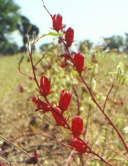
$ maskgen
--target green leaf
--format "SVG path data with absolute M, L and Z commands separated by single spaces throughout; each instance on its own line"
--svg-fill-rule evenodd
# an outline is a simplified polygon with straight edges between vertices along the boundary
M 61 33 L 57 32 L 49 32 L 48 35 L 50 36 L 54 36 L 58 37 L 63 35 L 62 31 Z

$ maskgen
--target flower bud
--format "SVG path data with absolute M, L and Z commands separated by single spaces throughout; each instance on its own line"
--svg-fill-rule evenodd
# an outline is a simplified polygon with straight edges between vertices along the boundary
M 62 111 L 59 107 L 55 107 L 54 109 L 53 107 L 52 114 L 55 120 L 58 125 L 66 127 L 66 123 L 67 125 L 66 120 L 64 117 L 62 113 Z
M 43 76 L 42 76 L 40 80 L 40 91 L 41 95 L 46 96 L 50 93 L 51 87 L 50 81 L 47 77 Z
M 72 139 L 70 144 L 74 149 L 80 153 L 85 153 L 87 151 L 88 147 L 87 143 L 82 140 L 81 139 L 77 137 L 73 137 L 73 139 Z
M 44 113 L 50 111 L 51 111 L 51 106 L 47 103 L 39 99 L 40 98 L 33 97 L 32 100 L 34 104 L 35 104 L 37 108 L 36 111 L 41 110 L 43 110 Z
M 69 48 L 72 44 L 74 39 L 74 30 L 73 29 L 69 27 L 65 33 L 65 38 L 66 44 Z
M 59 14 L 55 15 L 52 16 L 53 25 L 53 29 L 57 31 L 64 29 L 63 28 L 62 20 L 62 16 Z
M 75 137 L 79 137 L 83 132 L 83 119 L 79 116 L 75 116 L 72 120 L 72 125 L 71 129 L 73 134 Z
M 83 71 L 84 67 L 84 56 L 80 53 L 76 53 L 73 58 L 73 62 L 74 66 L 79 73 L 81 73 Z
M 59 107 L 62 108 L 60 109 L 64 111 L 68 109 L 68 105 L 69 106 L 71 101 L 72 95 L 69 91 L 63 90 L 61 92 L 59 103 Z

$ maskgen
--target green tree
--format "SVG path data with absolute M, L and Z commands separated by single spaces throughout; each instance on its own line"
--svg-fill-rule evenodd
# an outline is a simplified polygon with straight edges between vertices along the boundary
M 124 46 L 124 40 L 122 36 L 116 35 L 118 36 L 113 36 L 106 38 L 102 39 L 104 40 L 104 45 L 103 43 L 104 47 L 104 50 L 111 50 L 116 49 L 118 51 L 122 51 L 122 50 Z
M 125 33 L 124 44 L 124 52 L 128 53 L 128 33 Z
M 0 42 L 1 40 L 0 45 L 0 53 L 3 54 L 14 53 L 18 50 L 18 46 L 14 43 L 11 43 L 9 40 L 9 36 L 11 33 L 12 32 L 16 30 L 18 21 L 19 21 L 20 17 L 19 13 L 18 12 L 19 8 L 18 5 L 15 4 L 13 0 L 0 0 Z

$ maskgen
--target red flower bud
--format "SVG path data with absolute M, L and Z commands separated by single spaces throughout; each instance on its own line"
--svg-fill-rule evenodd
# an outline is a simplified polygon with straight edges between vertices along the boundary
M 58 125 L 66 127 L 67 123 L 66 124 L 66 119 L 64 117 L 62 113 L 62 111 L 59 107 L 55 107 L 54 109 L 53 107 L 52 113 L 55 120 Z
M 75 137 L 78 137 L 82 134 L 83 130 L 83 119 L 79 116 L 75 116 L 72 120 L 72 127 L 71 128 L 72 132 Z
M 79 138 L 78 137 L 74 137 L 71 141 L 70 145 L 77 151 L 80 153 L 84 153 L 88 150 L 88 146 L 86 142 L 85 142 Z
M 74 30 L 73 29 L 69 27 L 65 33 L 65 38 L 66 44 L 69 48 L 72 44 L 74 39 Z
M 40 80 L 40 92 L 43 96 L 47 96 L 50 92 L 51 86 L 50 81 L 47 77 L 43 76 L 42 76 Z
M 53 29 L 57 31 L 64 29 L 63 28 L 62 20 L 62 16 L 58 14 L 57 15 L 53 15 L 52 17 L 53 25 Z
M 33 103 L 37 106 L 37 110 L 43 110 L 44 113 L 50 111 L 51 111 L 51 106 L 47 103 L 43 101 L 42 102 L 39 98 L 33 97 L 32 99 Z
M 80 53 L 76 53 L 73 58 L 73 63 L 77 71 L 80 73 L 83 71 L 84 67 L 84 56 Z
M 68 107 L 71 101 L 72 95 L 69 91 L 63 90 L 61 92 L 59 103 L 59 107 L 62 108 L 60 109 L 64 111 L 67 110 Z

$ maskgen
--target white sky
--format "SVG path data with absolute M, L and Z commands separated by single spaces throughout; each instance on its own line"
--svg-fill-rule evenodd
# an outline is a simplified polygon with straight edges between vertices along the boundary
M 45 0 L 46 5 L 53 15 L 54 14 L 59 13 L 63 16 L 64 20 L 64 22 L 67 26 L 71 26 L 74 28 L 75 32 L 75 40 L 78 41 L 84 39 L 89 39 L 93 41 L 100 41 L 101 38 L 113 35 L 122 35 L 126 32 L 128 32 L 128 0 Z M 20 12 L 26 16 L 30 19 L 32 23 L 36 24 L 40 29 L 41 34 L 46 33 L 48 32 L 50 27 L 51 27 L 51 20 L 50 18 L 44 9 L 41 0 L 14 0 L 21 8 Z

